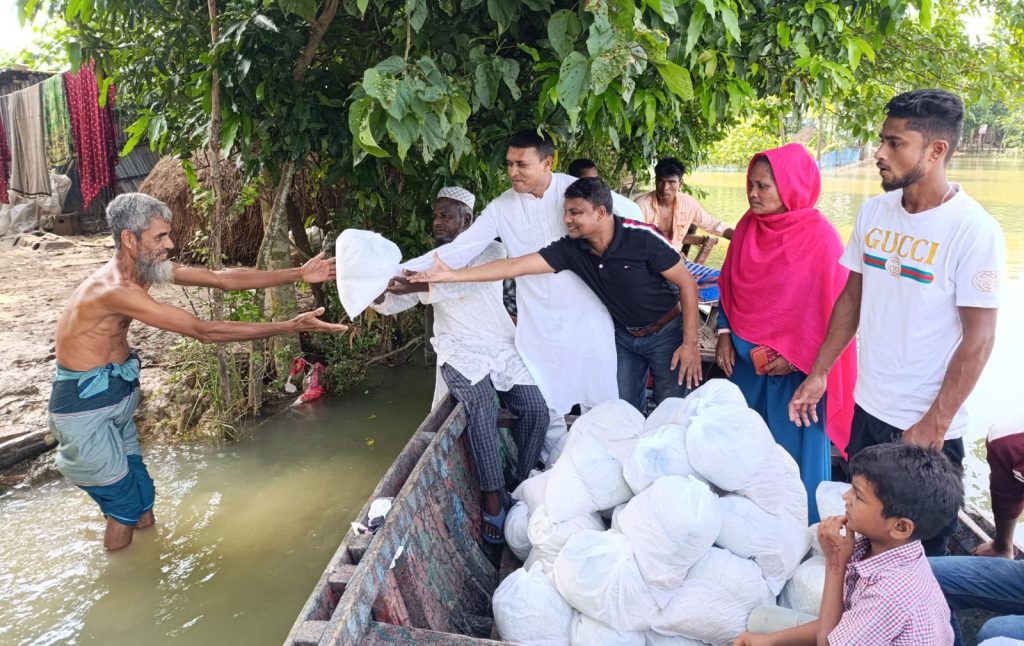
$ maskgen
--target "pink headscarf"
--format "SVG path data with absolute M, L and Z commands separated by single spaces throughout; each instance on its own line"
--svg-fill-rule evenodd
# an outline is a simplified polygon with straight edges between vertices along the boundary
M 748 183 L 752 166 L 760 158 L 766 158 L 771 165 L 780 197 L 788 210 L 778 214 L 758 215 L 748 211 L 736 226 L 719 279 L 721 303 L 731 327 L 739 336 L 756 345 L 768 345 L 794 364 L 800 372 L 809 373 L 817 353 L 825 338 L 832 307 L 845 285 L 849 271 L 838 263 L 844 247 L 836 229 L 815 207 L 820 193 L 821 179 L 816 162 L 801 144 L 791 143 L 754 155 L 748 167 Z M 843 454 L 849 440 L 854 405 L 853 390 L 856 378 L 856 347 L 853 342 L 844 350 L 828 375 L 826 433 Z

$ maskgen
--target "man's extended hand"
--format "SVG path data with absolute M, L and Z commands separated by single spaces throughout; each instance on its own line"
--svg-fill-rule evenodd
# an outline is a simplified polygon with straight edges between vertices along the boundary
M 341 324 L 330 323 L 319 320 L 317 317 L 323 314 L 325 309 L 321 307 L 314 310 L 300 314 L 289 321 L 295 332 L 317 332 L 340 333 L 348 330 L 349 326 Z
M 702 379 L 702 367 L 699 349 L 696 343 L 683 342 L 673 354 L 670 366 L 671 370 L 679 369 L 679 376 L 678 383 L 691 389 L 699 386 Z
M 454 271 L 442 261 L 439 255 L 435 252 L 433 255 L 435 264 L 432 269 L 407 275 L 408 280 L 413 283 L 453 282 L 454 276 Z
M 811 374 L 802 383 L 795 392 L 789 404 L 789 418 L 795 425 L 807 427 L 819 421 L 817 413 L 817 405 L 826 391 L 827 377 Z
M 901 437 L 902 442 L 936 450 L 941 450 L 943 447 L 945 434 L 947 427 L 940 424 L 930 415 L 926 413 L 924 417 L 905 431 Z
M 396 276 L 390 280 L 386 289 L 387 292 L 396 295 L 403 295 L 412 293 L 425 292 L 429 291 L 429 283 L 413 283 L 407 278 L 414 273 L 406 271 L 406 277 Z
M 334 258 L 325 258 L 325 252 L 321 252 L 303 265 L 301 269 L 301 274 L 302 280 L 308 283 L 321 283 L 335 278 L 336 274 L 336 262 Z

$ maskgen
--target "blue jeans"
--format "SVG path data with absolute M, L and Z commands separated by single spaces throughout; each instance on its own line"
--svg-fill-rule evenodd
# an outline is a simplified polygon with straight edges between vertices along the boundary
M 978 632 L 978 642 L 998 636 L 1024 640 L 1024 562 L 992 557 L 962 556 L 929 557 L 929 563 L 951 609 L 956 646 L 962 646 L 964 642 L 955 611 L 963 609 L 978 608 L 1010 616 L 1000 616 L 987 621 Z
M 671 397 L 684 397 L 688 389 L 678 383 L 678 366 L 674 372 L 670 367 L 673 355 L 682 343 L 682 317 L 676 317 L 654 334 L 643 337 L 635 337 L 624 329 L 617 327 L 615 333 L 617 356 L 617 376 L 619 397 L 643 412 L 645 408 L 645 394 L 646 378 L 649 369 L 653 377 L 655 402 L 660 403 L 665 399 Z

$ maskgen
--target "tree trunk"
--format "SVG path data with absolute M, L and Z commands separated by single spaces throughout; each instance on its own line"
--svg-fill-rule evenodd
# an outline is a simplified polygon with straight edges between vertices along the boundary
M 207 154 L 210 170 L 210 178 L 214 195 L 214 207 L 211 216 L 210 247 L 209 265 L 212 271 L 222 270 L 222 244 L 224 217 L 223 191 L 219 148 L 221 120 L 220 89 L 219 72 L 214 64 L 211 77 L 211 115 L 209 127 L 209 143 Z M 232 407 L 232 397 L 230 386 L 226 349 L 223 344 L 216 344 L 215 349 L 218 367 L 218 378 L 222 411 L 229 411 Z M 218 38 L 218 12 L 215 0 L 208 0 L 208 9 L 210 21 L 211 49 L 215 48 Z M 218 289 L 212 289 L 212 317 L 217 320 L 223 320 L 223 292 Z
M 264 238 L 259 255 L 260 269 L 278 269 L 292 267 L 287 222 L 287 202 L 297 166 L 294 162 L 287 162 L 273 191 L 273 198 L 269 205 L 269 211 L 263 209 L 264 231 Z M 274 321 L 287 320 L 295 315 L 296 307 L 295 287 L 292 283 L 265 290 L 265 304 L 268 317 Z M 286 375 L 292 358 L 302 353 L 298 335 L 284 335 L 275 337 L 270 340 L 273 364 L 278 376 Z M 260 206 L 268 206 L 264 199 Z
M 301 263 L 320 253 L 321 249 L 313 249 L 306 232 L 302 216 L 292 200 L 288 200 L 286 206 L 287 211 L 288 227 L 299 255 Z M 311 284 L 310 287 L 317 307 L 325 306 L 325 296 L 322 284 Z

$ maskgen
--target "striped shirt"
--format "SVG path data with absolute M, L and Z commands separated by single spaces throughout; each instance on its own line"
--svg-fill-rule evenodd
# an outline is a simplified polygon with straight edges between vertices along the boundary
M 860 537 L 855 545 L 844 580 L 844 612 L 839 623 L 829 635 L 829 646 L 947 646 L 954 643 L 948 605 L 929 566 L 920 541 L 914 541 L 865 559 L 870 547 L 868 539 Z

